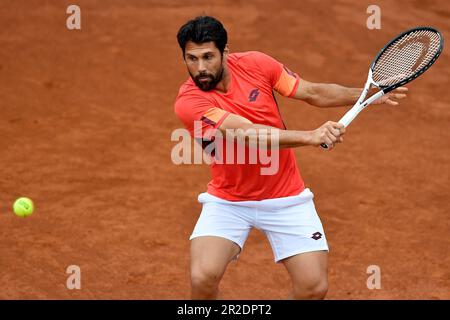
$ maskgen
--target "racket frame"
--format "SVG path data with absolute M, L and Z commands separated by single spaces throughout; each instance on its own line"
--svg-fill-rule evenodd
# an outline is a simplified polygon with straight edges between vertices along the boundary
M 431 27 L 416 27 L 405 31 L 393 39 L 380 50 L 374 59 L 370 67 L 366 83 L 360 96 L 356 103 L 344 115 L 338 122 L 342 124 L 346 127 L 352 122 L 361 111 L 373 102 L 389 92 L 410 82 L 425 72 L 429 67 L 433 65 L 435 61 L 440 55 L 443 49 L 444 41 L 442 34 L 437 30 Z M 440 44 L 439 49 L 431 61 L 424 66 L 418 71 L 409 77 L 397 83 L 387 86 L 380 85 L 375 82 L 372 77 L 376 63 L 387 48 L 404 36 L 417 30 L 431 31 L 437 33 L 440 39 Z M 372 85 L 382 90 L 371 96 L 366 100 L 364 101 Z M 320 144 L 324 149 L 328 149 L 328 146 L 324 143 Z

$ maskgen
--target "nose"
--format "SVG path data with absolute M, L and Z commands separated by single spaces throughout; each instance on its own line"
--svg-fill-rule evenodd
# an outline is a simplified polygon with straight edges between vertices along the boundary
M 198 69 L 199 73 L 203 73 L 206 72 L 206 66 L 205 62 L 201 59 L 199 59 Z

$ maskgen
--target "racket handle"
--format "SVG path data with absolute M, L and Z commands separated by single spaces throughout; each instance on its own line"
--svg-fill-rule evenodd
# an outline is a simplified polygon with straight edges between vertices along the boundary
M 328 145 L 324 143 L 322 143 L 321 146 L 322 148 L 327 149 L 328 149 Z

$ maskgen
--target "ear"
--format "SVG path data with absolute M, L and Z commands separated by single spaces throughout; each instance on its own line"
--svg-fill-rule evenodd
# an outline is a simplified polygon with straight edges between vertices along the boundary
M 229 48 L 228 44 L 226 44 L 224 50 L 223 54 L 223 58 L 226 59 L 228 56 L 229 52 Z

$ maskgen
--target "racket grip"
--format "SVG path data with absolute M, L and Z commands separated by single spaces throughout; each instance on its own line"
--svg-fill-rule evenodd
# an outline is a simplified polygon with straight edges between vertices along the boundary
M 321 146 L 322 148 L 327 149 L 328 149 L 328 145 L 324 143 L 322 143 Z

